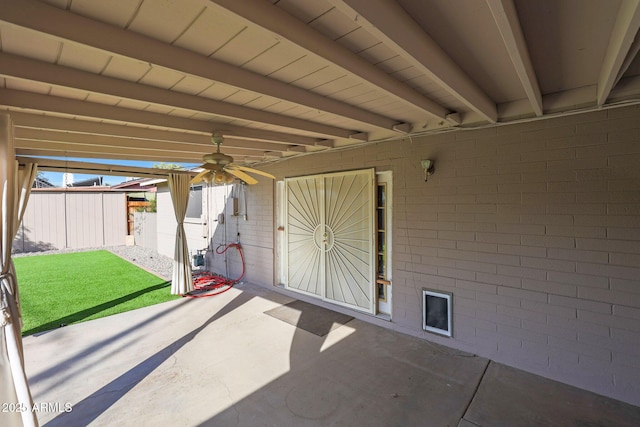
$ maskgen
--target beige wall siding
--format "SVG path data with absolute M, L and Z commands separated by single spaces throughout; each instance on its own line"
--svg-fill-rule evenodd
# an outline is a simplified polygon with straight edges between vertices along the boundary
M 174 212 L 168 187 L 166 186 L 159 186 L 157 193 L 157 217 L 158 225 L 157 229 L 158 233 L 157 238 L 158 252 L 163 255 L 173 258 L 174 256 L 176 224 Z
M 266 168 L 280 179 L 285 177 L 368 167 L 393 171 L 393 319 L 389 327 L 613 397 L 640 405 L 640 210 L 640 143 L 640 108 L 626 107 L 532 122 L 407 139 L 285 161 Z M 272 183 L 264 181 L 248 188 L 249 217 L 238 225 L 248 258 L 248 278 L 267 287 L 273 285 L 274 204 Z M 454 293 L 454 338 L 444 338 L 421 331 L 421 300 L 418 294 L 424 286 Z M 420 159 L 435 158 L 435 174 L 425 183 Z
M 157 238 L 158 234 L 157 221 L 157 213 L 144 212 L 134 212 L 134 236 L 136 245 L 148 248 L 157 251 Z
M 96 246 L 100 246 L 103 242 L 103 233 L 104 229 L 103 214 L 103 206 L 101 194 L 80 194 L 76 197 L 67 195 L 65 199 L 66 204 L 67 224 L 67 245 L 71 248 L 79 248 Z
M 157 200 L 157 251 L 161 254 L 173 258 L 175 249 L 175 237 L 177 224 L 169 190 L 167 185 L 158 187 Z M 193 219 L 186 219 L 184 226 L 187 237 L 189 251 L 195 254 L 196 250 L 204 248 L 207 244 L 202 219 L 197 220 Z
M 13 250 L 17 252 L 33 252 L 56 249 L 62 249 L 67 247 L 67 240 L 65 206 L 65 193 L 40 193 L 32 192 L 16 239 L 13 246 Z
M 28 252 L 48 250 L 74 248 L 72 249 L 120 245 L 125 244 L 126 228 L 126 201 L 124 193 L 70 192 L 32 192 L 18 235 L 14 243 L 14 252 Z
M 123 216 L 122 211 L 127 212 L 126 203 L 126 198 L 125 194 L 109 193 L 104 193 L 102 199 L 102 204 L 104 231 L 104 246 L 115 246 L 124 244 L 127 234 L 126 213 L 123 221 Z

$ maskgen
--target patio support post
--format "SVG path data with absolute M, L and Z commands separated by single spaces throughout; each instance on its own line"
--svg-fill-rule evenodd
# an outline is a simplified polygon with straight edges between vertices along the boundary
M 7 404 L 7 411 L 0 411 L 0 425 L 9 427 L 20 426 L 39 426 L 25 372 L 21 332 L 22 324 L 19 301 L 18 284 L 11 256 L 12 244 L 25 209 L 37 168 L 35 164 L 28 164 L 22 171 L 18 171 L 18 163 L 15 159 L 15 152 L 13 142 L 13 125 L 9 114 L 0 114 L 0 285 L 0 395 L 3 403 Z
M 184 219 L 186 214 L 189 198 L 191 177 L 186 174 L 176 174 L 170 173 L 167 177 L 177 224 L 172 280 L 171 293 L 181 295 L 193 290 L 192 273 L 189 255 L 187 240 L 184 228 Z

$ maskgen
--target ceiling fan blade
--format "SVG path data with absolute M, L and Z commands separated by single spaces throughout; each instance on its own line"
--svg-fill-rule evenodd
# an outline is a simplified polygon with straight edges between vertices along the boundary
M 275 179 L 275 176 L 266 172 L 259 170 L 247 167 L 236 165 L 230 165 L 225 169 L 229 170 L 232 169 L 240 170 L 246 172 L 248 172 L 260 175 L 273 179 Z
M 210 172 L 206 169 L 196 175 L 195 176 L 195 177 L 191 179 L 191 183 L 197 183 L 203 180 L 204 175 Z
M 229 168 L 225 168 L 225 171 L 230 174 L 240 179 L 246 183 L 250 185 L 256 184 L 258 181 L 252 177 L 245 173 L 239 170 Z

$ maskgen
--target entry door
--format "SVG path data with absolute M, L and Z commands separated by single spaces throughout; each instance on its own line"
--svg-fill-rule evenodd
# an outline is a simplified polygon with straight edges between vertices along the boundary
M 375 296 L 374 231 L 374 173 L 372 169 L 287 179 L 285 183 L 286 207 L 286 284 L 287 288 L 362 311 L 373 313 Z

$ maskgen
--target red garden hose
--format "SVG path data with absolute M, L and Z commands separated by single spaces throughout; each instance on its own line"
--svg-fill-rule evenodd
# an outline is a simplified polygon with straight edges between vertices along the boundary
M 208 297 L 218 295 L 229 290 L 244 277 L 245 271 L 245 263 L 242 249 L 239 243 L 230 243 L 221 250 L 219 249 L 224 245 L 220 245 L 216 250 L 216 254 L 224 254 L 229 248 L 234 247 L 238 250 L 242 263 L 242 274 L 236 279 L 229 279 L 217 274 L 206 271 L 193 272 L 193 286 L 194 290 L 186 293 L 182 295 L 183 297 L 196 298 Z

